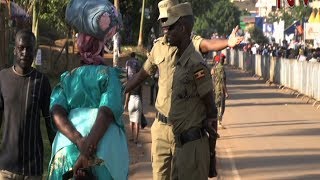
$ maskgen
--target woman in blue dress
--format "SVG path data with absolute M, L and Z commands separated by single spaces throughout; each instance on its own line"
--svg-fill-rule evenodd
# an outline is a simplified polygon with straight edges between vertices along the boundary
M 127 143 L 124 125 L 122 121 L 124 89 L 121 81 L 122 73 L 120 69 L 110 67 L 103 65 L 101 53 L 103 49 L 104 42 L 86 34 L 79 33 L 78 42 L 78 47 L 81 57 L 81 61 L 83 65 L 75 69 L 70 72 L 66 72 L 61 75 L 60 82 L 54 89 L 51 96 L 51 102 L 50 107 L 53 117 L 54 124 L 58 130 L 52 146 L 52 153 L 48 171 L 49 176 L 48 179 L 52 180 L 61 179 L 72 170 L 75 177 L 85 177 L 93 174 L 95 179 L 108 180 L 124 180 L 128 179 L 129 157 Z M 86 179 L 92 179 L 92 176 Z
M 123 91 L 119 76 L 120 70 L 102 65 L 84 65 L 70 72 L 65 72 L 61 77 L 60 84 L 54 88 L 51 98 L 51 109 L 53 113 L 54 121 L 58 130 L 52 148 L 51 162 L 49 166 L 49 179 L 61 179 L 62 175 L 74 167 L 76 162 L 81 167 L 87 167 L 90 160 L 94 158 L 103 160 L 102 165 L 94 167 L 94 171 L 97 176 L 104 180 L 113 179 L 127 179 L 129 160 L 125 131 L 121 116 L 123 109 L 122 101 L 123 97 Z

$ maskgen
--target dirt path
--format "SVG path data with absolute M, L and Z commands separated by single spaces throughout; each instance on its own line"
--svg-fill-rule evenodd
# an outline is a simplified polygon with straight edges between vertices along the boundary
M 145 180 L 152 179 L 151 155 L 151 138 L 150 129 L 155 117 L 155 109 L 153 105 L 150 105 L 150 86 L 144 83 L 143 88 L 143 112 L 149 124 L 144 129 L 140 129 L 139 140 L 142 145 L 143 146 L 139 147 L 134 143 L 128 140 L 129 153 L 130 157 L 130 166 L 129 179 L 136 180 Z M 123 118 L 126 125 L 126 131 L 129 139 L 131 133 L 129 123 L 129 119 L 127 109 L 124 113 Z M 126 60 L 130 57 L 122 55 L 118 63 L 120 67 L 125 67 Z M 105 54 L 106 63 L 112 66 L 112 54 Z
M 221 137 L 218 141 L 217 151 L 219 179 L 249 180 L 266 179 L 302 179 L 311 180 L 320 179 L 320 111 L 305 102 L 306 100 L 297 99 L 288 92 L 266 85 L 263 80 L 258 80 L 241 71 L 227 67 L 229 93 L 231 97 L 227 102 L 227 106 L 225 114 L 224 123 L 227 129 L 218 129 Z M 131 157 L 130 174 L 129 179 L 138 180 L 152 179 L 152 170 L 150 160 L 150 150 L 151 146 L 150 129 L 155 113 L 155 108 L 149 105 L 149 86 L 144 86 L 144 102 L 145 114 L 149 121 L 148 129 L 142 130 L 141 139 L 144 145 L 140 148 L 129 142 L 130 155 Z
M 155 114 L 155 110 L 154 106 L 149 105 L 150 101 L 150 87 L 145 85 L 144 84 L 143 91 L 143 106 L 144 114 L 148 122 L 148 126 L 141 130 L 139 136 L 139 141 L 141 142 L 142 146 L 143 147 L 138 147 L 134 142 L 128 141 L 130 157 L 130 170 L 129 179 L 136 180 L 141 179 L 145 180 L 150 179 L 152 179 L 151 155 L 150 150 L 151 152 L 151 139 L 150 128 L 154 120 Z M 130 131 L 128 114 L 127 110 L 124 114 L 124 119 L 126 124 L 126 128 L 128 136 L 129 138 L 131 131 Z

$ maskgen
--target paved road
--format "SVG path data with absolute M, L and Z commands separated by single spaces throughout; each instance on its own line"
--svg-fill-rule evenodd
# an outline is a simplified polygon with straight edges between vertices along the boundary
M 218 152 L 219 179 L 232 180 L 279 180 L 293 180 L 297 179 L 306 180 L 316 180 L 320 179 L 320 111 L 305 102 L 308 100 L 296 99 L 290 92 L 266 85 L 263 80 L 257 80 L 245 73 L 235 69 L 227 68 L 228 82 L 228 87 L 231 98 L 227 102 L 227 106 L 224 119 L 224 124 L 227 129 L 218 129 L 221 137 L 218 141 L 217 153 Z M 136 180 L 145 180 L 152 179 L 152 170 L 150 160 L 150 150 L 151 144 L 150 133 L 150 129 L 148 128 L 141 133 L 143 145 L 140 151 L 143 155 L 138 162 L 131 165 L 129 179 Z M 144 104 L 145 110 L 144 112 L 151 123 L 154 116 L 154 108 L 146 103 Z M 144 97 L 147 103 L 149 95 L 146 88 Z
M 228 84 L 228 89 L 231 98 L 227 102 L 227 106 L 224 118 L 224 124 L 227 129 L 219 129 L 219 133 L 221 137 L 218 142 L 218 162 L 220 175 L 219 179 L 251 180 L 278 179 L 295 180 L 293 179 L 314 180 L 320 179 L 320 111 L 305 102 L 308 100 L 297 99 L 287 91 L 281 90 L 278 88 L 269 86 L 262 81 L 252 77 L 247 74 L 235 69 L 227 68 Z

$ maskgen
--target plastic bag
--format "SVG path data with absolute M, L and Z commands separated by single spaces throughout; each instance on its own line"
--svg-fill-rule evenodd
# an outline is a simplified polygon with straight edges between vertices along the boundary
M 113 4 L 106 0 L 71 0 L 68 5 L 66 11 L 65 18 L 68 24 L 76 28 L 80 32 L 87 34 L 101 40 L 105 41 L 112 38 L 113 35 L 121 28 L 122 24 L 121 15 L 117 11 L 113 5 Z

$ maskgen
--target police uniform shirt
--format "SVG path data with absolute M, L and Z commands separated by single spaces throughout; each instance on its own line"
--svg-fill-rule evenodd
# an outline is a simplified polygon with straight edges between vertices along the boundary
M 169 46 L 166 42 L 164 37 L 159 37 L 156 41 L 152 49 L 148 58 L 144 64 L 143 69 L 152 75 L 156 70 L 157 66 L 159 71 L 158 87 L 159 87 L 156 101 L 155 106 L 158 111 L 168 117 L 171 106 L 172 85 L 173 75 L 175 70 L 175 66 L 174 62 L 176 57 L 177 49 L 175 46 Z M 199 36 L 192 36 L 192 42 L 193 46 L 197 52 L 200 52 L 200 44 L 203 39 Z M 200 60 L 202 61 L 202 57 Z
M 201 98 L 207 94 L 212 92 L 212 81 L 209 70 L 202 58 L 200 54 L 196 50 L 192 42 L 188 47 L 184 52 L 181 57 L 174 62 L 175 66 L 175 71 L 173 75 L 172 94 L 172 98 L 171 107 L 168 118 L 172 122 L 173 126 L 173 130 L 174 134 L 179 134 L 186 130 L 196 127 L 201 129 L 203 120 L 205 119 L 207 115 L 206 106 Z

